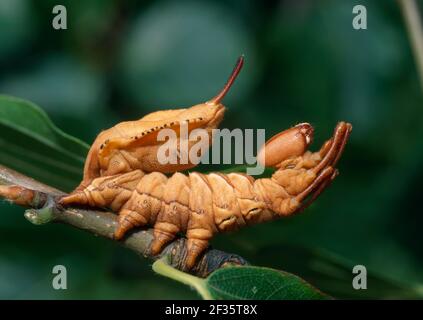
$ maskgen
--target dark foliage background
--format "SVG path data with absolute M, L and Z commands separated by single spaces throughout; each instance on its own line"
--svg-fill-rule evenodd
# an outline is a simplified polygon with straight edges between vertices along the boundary
M 315 148 L 329 136 L 338 120 L 349 120 L 354 127 L 350 142 L 339 166 L 341 174 L 331 188 L 303 215 L 246 229 L 234 234 L 218 236 L 212 244 L 219 249 L 239 253 L 255 264 L 291 271 L 337 297 L 403 297 L 408 294 L 379 284 L 387 281 L 410 291 L 423 293 L 423 258 L 421 226 L 423 222 L 420 206 L 423 154 L 423 131 L 422 94 L 402 17 L 395 1 L 220 1 L 60 1 L 68 10 L 68 30 L 57 31 L 51 27 L 52 9 L 57 1 L 1 0 L 0 5 L 0 92 L 28 99 L 40 105 L 63 131 L 91 143 L 99 131 L 123 120 L 136 119 L 153 110 L 193 105 L 211 98 L 223 84 L 237 57 L 244 52 L 246 65 L 233 89 L 225 100 L 228 110 L 222 128 L 265 128 L 268 136 L 299 122 L 309 121 L 316 129 Z M 153 274 L 150 263 L 113 243 L 61 225 L 35 227 L 24 220 L 22 208 L 0 203 L 0 299 L 88 298 L 198 298 L 189 288 Z M 370 279 L 368 293 L 351 290 L 352 265 L 364 264 L 379 283 Z M 53 265 L 64 264 L 68 270 L 68 291 L 54 291 L 51 285 Z M 352 28 L 352 6 L 362 4 L 367 7 L 368 29 L 357 31 Z M 347 267 L 342 273 L 336 268 L 339 264 Z

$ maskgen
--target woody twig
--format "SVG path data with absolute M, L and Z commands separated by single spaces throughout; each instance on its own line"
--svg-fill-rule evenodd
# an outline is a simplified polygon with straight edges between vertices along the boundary
M 0 165 L 0 197 L 26 208 L 24 217 L 36 226 L 47 223 L 63 223 L 88 232 L 114 241 L 113 235 L 117 224 L 117 216 L 110 212 L 79 208 L 65 208 L 59 205 L 58 200 L 65 194 L 60 191 L 8 168 Z M 159 255 L 153 256 L 150 252 L 150 246 L 153 239 L 152 228 L 130 233 L 124 240 L 118 242 L 142 256 L 156 260 L 167 256 L 170 265 L 182 271 L 186 271 L 186 239 L 181 238 L 168 245 Z M 200 277 L 206 277 L 215 270 L 227 265 L 243 265 L 247 264 L 246 260 L 239 256 L 210 248 L 204 253 L 190 273 Z

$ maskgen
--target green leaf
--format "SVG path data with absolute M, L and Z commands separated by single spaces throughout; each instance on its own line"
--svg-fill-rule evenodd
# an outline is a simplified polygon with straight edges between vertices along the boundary
M 251 266 L 231 267 L 225 267 L 217 270 L 210 274 L 206 279 L 202 279 L 178 270 L 169 265 L 166 258 L 164 258 L 156 261 L 153 265 L 153 270 L 162 275 L 191 286 L 196 289 L 203 299 L 257 300 L 304 300 L 327 299 L 331 298 L 295 275 L 286 272 L 268 268 Z
M 329 297 L 300 278 L 290 273 L 269 268 L 250 266 L 243 266 L 241 267 L 229 267 L 220 269 L 212 273 L 206 280 L 206 286 L 211 295 L 215 299 L 242 299 L 273 300 L 293 300 L 328 299 Z
M 85 157 L 89 148 L 87 144 L 65 133 L 56 127 L 42 110 L 31 102 L 10 96 L 0 95 L 0 163 L 43 182 L 63 190 L 68 191 L 75 187 L 81 179 Z

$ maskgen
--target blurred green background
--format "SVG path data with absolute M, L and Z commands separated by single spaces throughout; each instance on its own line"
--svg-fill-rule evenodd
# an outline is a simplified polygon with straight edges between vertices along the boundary
M 422 293 L 423 272 L 421 185 L 423 178 L 423 130 L 422 95 L 409 42 L 399 7 L 395 1 L 210 1 L 119 1 L 115 0 L 59 1 L 67 7 L 68 30 L 54 30 L 51 25 L 53 7 L 58 1 L 0 0 L 0 93 L 25 98 L 41 106 L 58 127 L 90 144 L 99 131 L 124 120 L 136 119 L 154 110 L 189 106 L 209 99 L 221 88 L 239 55 L 245 53 L 245 67 L 225 102 L 228 108 L 222 128 L 265 128 L 268 137 L 298 122 L 311 122 L 316 129 L 315 149 L 331 134 L 337 120 L 351 121 L 354 128 L 349 144 L 339 165 L 340 175 L 330 189 L 302 215 L 252 227 L 230 235 L 220 235 L 211 242 L 215 248 L 240 254 L 254 264 L 286 270 L 301 276 L 323 290 L 341 298 L 368 297 L 376 298 L 405 297 L 410 291 Z M 3 202 L 0 206 L 0 298 L 7 299 L 127 299 L 182 299 L 199 298 L 195 292 L 182 285 L 154 274 L 150 262 L 113 243 L 63 225 L 33 226 L 23 219 L 23 209 Z M 364 264 L 376 280 L 369 279 L 367 293 L 352 290 L 352 265 Z M 68 290 L 56 291 L 51 286 L 53 265 L 64 264 L 68 271 Z M 359 4 L 367 6 L 368 30 L 352 29 L 352 6 Z

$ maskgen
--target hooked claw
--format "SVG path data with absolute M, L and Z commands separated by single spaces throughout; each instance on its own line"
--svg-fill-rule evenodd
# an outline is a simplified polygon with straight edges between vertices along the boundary
M 270 155 L 270 160 L 268 162 L 279 169 L 273 174 L 272 179 L 282 186 L 290 196 L 289 201 L 285 201 L 283 207 L 278 210 L 280 214 L 287 215 L 304 210 L 307 207 L 323 192 L 338 175 L 338 171 L 335 167 L 343 152 L 352 129 L 352 124 L 345 122 L 339 122 L 335 128 L 332 138 L 325 142 L 319 151 L 313 153 L 306 150 L 304 142 L 300 139 L 292 139 L 292 130 L 297 131 L 297 134 L 306 135 L 295 127 L 283 132 L 271 139 L 265 147 L 270 146 L 269 151 L 266 149 L 266 157 Z M 279 154 L 274 146 L 285 146 L 289 146 L 288 150 L 280 150 Z M 280 163 L 274 159 L 283 159 Z M 303 148 L 302 154 L 297 153 Z

